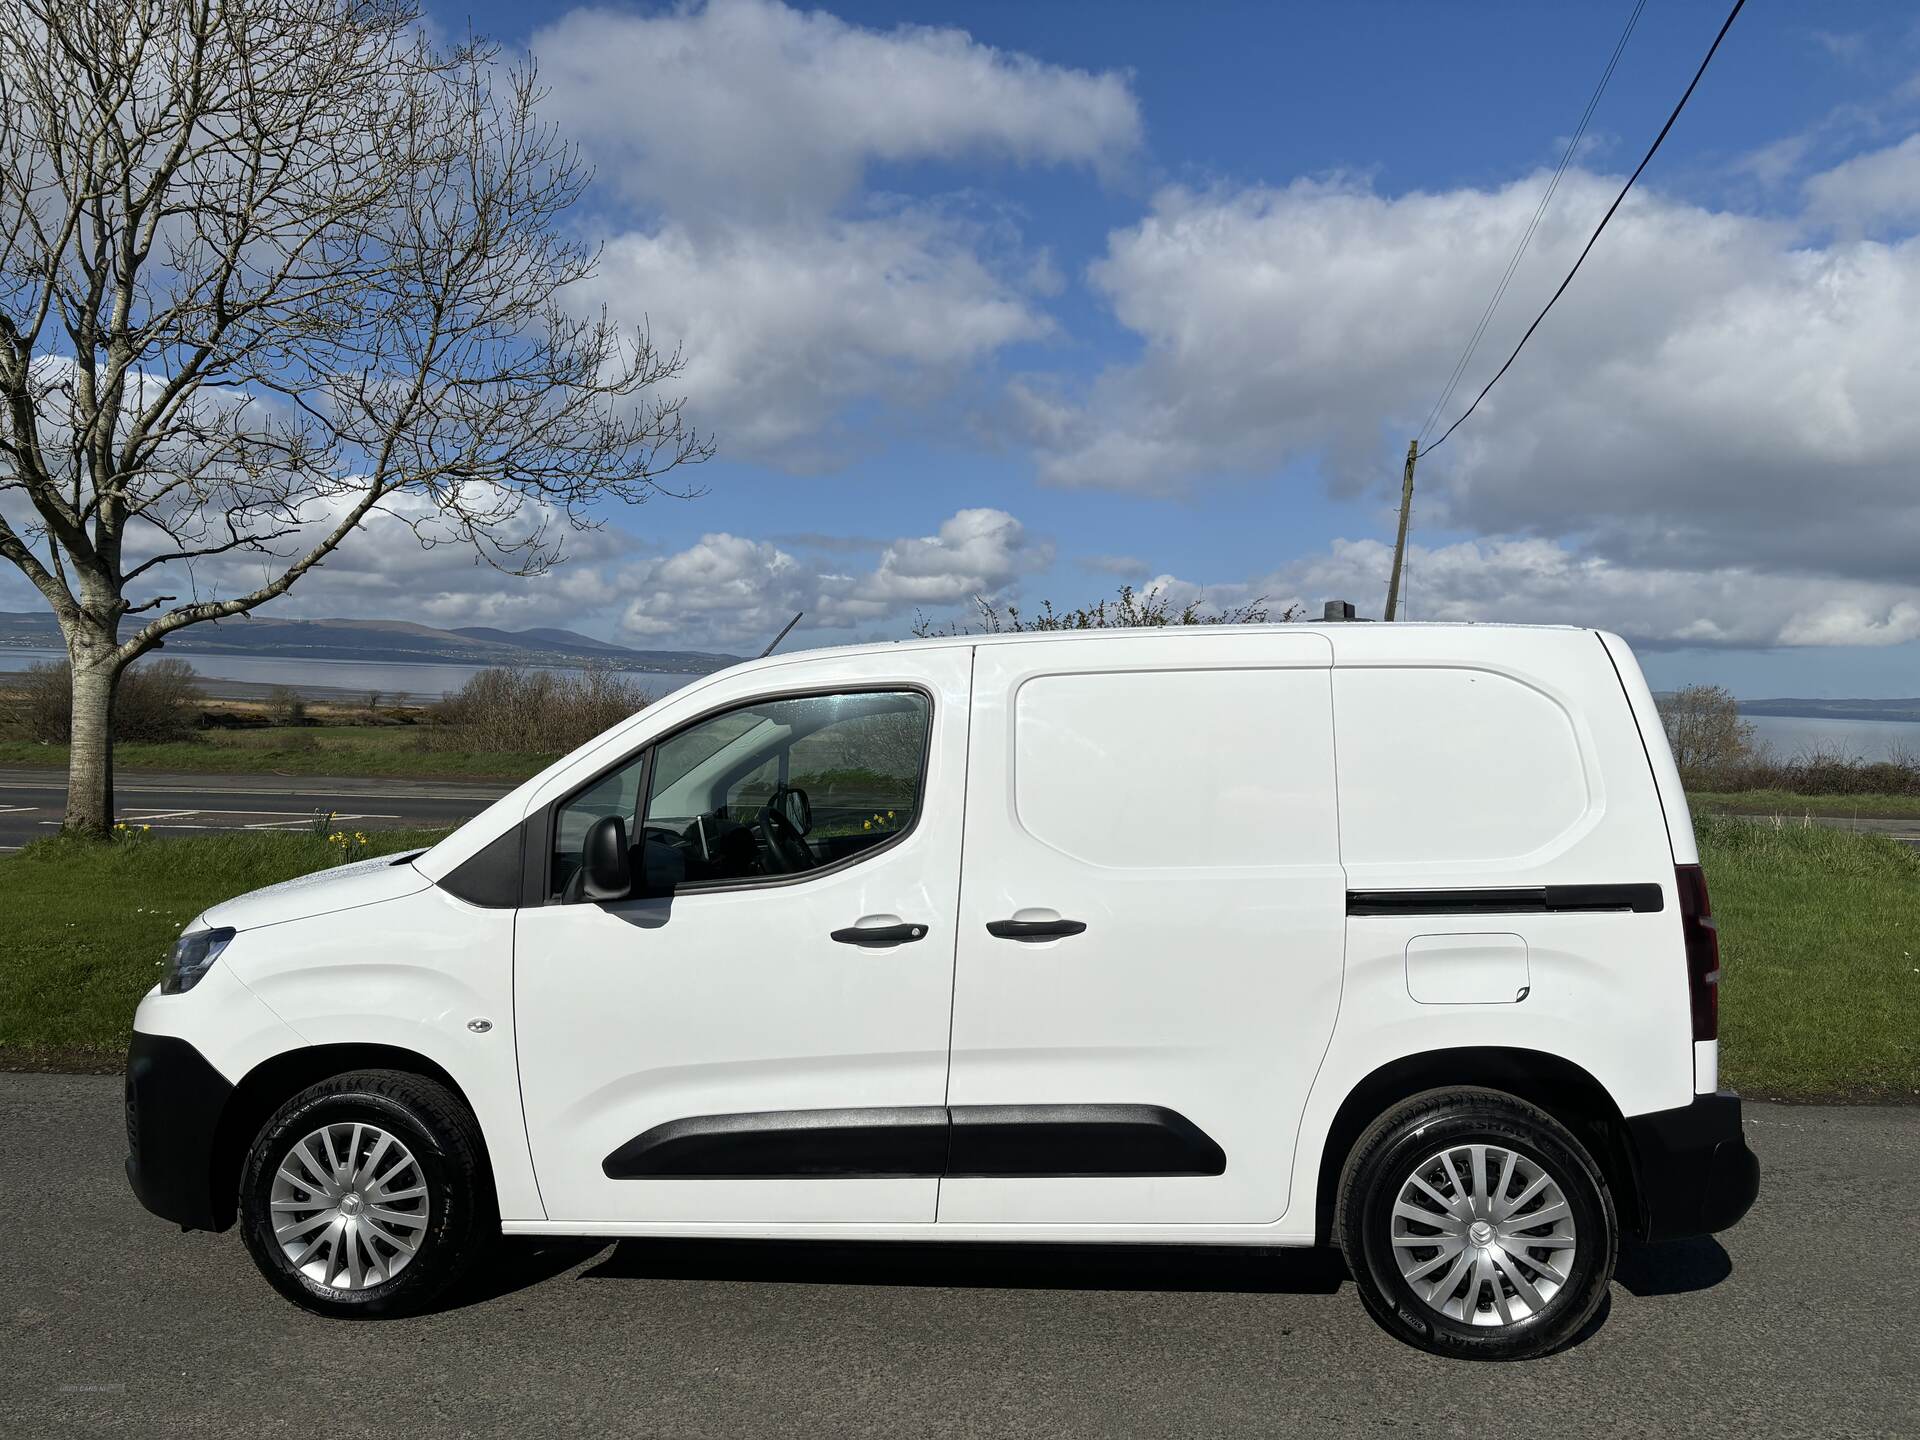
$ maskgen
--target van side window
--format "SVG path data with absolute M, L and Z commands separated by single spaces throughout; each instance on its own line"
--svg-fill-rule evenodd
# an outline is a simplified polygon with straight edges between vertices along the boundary
M 647 757 L 644 751 L 619 768 L 601 777 L 560 805 L 555 816 L 553 850 L 549 870 L 550 893 L 561 894 L 581 864 L 585 834 L 594 822 L 609 815 L 621 816 L 630 835 L 635 834 L 639 806 L 639 791 Z
M 636 794 L 645 754 L 574 795 L 558 812 L 552 874 L 558 890 L 578 867 L 585 830 L 604 814 L 625 816 L 635 842 L 672 846 L 685 861 L 683 888 L 785 877 L 858 858 L 910 829 L 920 809 L 931 715 L 930 700 L 916 691 L 864 691 L 757 701 L 702 718 L 657 744 L 644 807 Z

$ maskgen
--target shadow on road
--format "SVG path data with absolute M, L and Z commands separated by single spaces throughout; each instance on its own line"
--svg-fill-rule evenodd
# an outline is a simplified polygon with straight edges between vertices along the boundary
M 878 1286 L 1136 1291 L 1331 1294 L 1347 1279 L 1346 1268 L 1337 1253 L 1326 1251 L 1266 1251 L 1232 1247 L 1019 1245 L 898 1242 L 794 1242 L 661 1239 L 623 1241 L 583 1279 L 657 1279 Z
M 1630 1293 L 1638 1297 L 1678 1294 L 1710 1289 L 1732 1274 L 1731 1258 L 1717 1239 L 1707 1236 L 1654 1244 L 1624 1243 L 1616 1268 L 1616 1281 Z
M 449 1296 L 440 1308 L 459 1309 L 538 1286 L 593 1260 L 579 1278 L 590 1280 L 670 1280 L 892 1287 L 985 1288 L 1148 1292 L 1334 1294 L 1350 1277 L 1337 1251 L 1216 1247 L 659 1239 L 508 1241 L 477 1279 Z M 1717 1240 L 1705 1237 L 1651 1245 L 1628 1242 L 1622 1248 L 1615 1279 L 1630 1293 L 1641 1298 L 1709 1289 L 1731 1274 L 1731 1260 Z M 1570 1343 L 1577 1344 L 1604 1323 L 1606 1306 Z
M 547 1282 L 606 1250 L 610 1242 L 604 1239 L 566 1238 L 547 1240 L 505 1239 L 490 1263 L 477 1267 L 476 1272 L 441 1298 L 434 1308 L 441 1311 L 451 1311 L 494 1300 Z

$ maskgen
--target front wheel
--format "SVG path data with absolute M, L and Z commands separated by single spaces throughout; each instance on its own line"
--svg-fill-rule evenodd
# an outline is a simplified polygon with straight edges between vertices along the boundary
M 1617 1257 L 1618 1225 L 1612 1201 L 1598 1167 L 1576 1137 L 1546 1112 L 1503 1092 L 1461 1089 L 1419 1095 L 1381 1116 L 1357 1142 L 1343 1179 L 1337 1226 L 1340 1243 L 1363 1300 L 1385 1328 L 1422 1349 L 1463 1358 L 1520 1359 L 1550 1352 L 1579 1334 L 1606 1296 Z
M 243 1237 L 258 1268 L 281 1293 L 308 1310 L 339 1317 L 371 1317 L 413 1312 L 427 1306 L 464 1272 L 498 1229 L 477 1123 L 464 1105 L 442 1086 L 415 1073 L 365 1070 L 324 1080 L 293 1097 L 262 1127 L 242 1170 L 240 1205 Z

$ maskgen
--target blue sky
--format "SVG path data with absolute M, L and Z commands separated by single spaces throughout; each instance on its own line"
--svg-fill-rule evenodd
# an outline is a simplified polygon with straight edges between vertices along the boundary
M 758 648 L 796 608 L 809 613 L 793 644 L 902 636 L 915 616 L 961 615 L 970 596 L 1083 603 L 1127 581 L 1217 605 L 1347 598 L 1379 614 L 1400 464 L 1539 196 L 1633 4 L 846 4 L 815 12 L 754 0 L 695 5 L 442 4 L 431 19 L 539 55 L 551 118 L 584 146 L 599 175 L 576 224 L 607 247 L 599 278 L 579 296 L 685 346 L 688 413 L 718 441 L 698 497 L 612 513 L 552 575 L 517 582 L 378 535 L 294 591 L 280 614 L 382 614 L 442 623 L 561 624 L 641 645 Z M 1885 4 L 1750 5 L 1666 146 L 1562 303 L 1482 412 L 1422 467 L 1410 590 L 1413 617 L 1594 623 L 1633 638 L 1657 685 L 1719 680 L 1745 695 L 1920 694 L 1920 404 L 1920 17 Z M 1544 300 L 1688 80 L 1725 13 L 1720 1 L 1652 0 L 1507 297 L 1444 419 L 1464 408 Z

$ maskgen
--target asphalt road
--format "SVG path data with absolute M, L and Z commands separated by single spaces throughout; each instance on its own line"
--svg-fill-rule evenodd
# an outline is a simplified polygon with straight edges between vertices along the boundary
M 1726 1237 L 1629 1251 L 1602 1323 L 1556 1356 L 1514 1367 L 1450 1363 L 1403 1348 L 1367 1319 L 1336 1261 L 1314 1254 L 1174 1250 L 750 1244 L 658 1241 L 511 1247 L 484 1284 L 433 1316 L 380 1324 L 320 1321 L 288 1306 L 255 1274 L 236 1235 L 182 1234 L 140 1210 L 123 1183 L 120 1097 L 113 1077 L 1 1075 L 0 1424 L 12 1434 L 396 1436 L 519 1434 L 1169 1436 L 1379 1434 L 1434 1436 L 1913 1436 L 1920 1425 L 1920 1109 L 1750 1108 L 1750 1138 L 1766 1170 L 1757 1209 Z
M 312 823 L 316 811 L 333 813 L 336 824 L 361 829 L 454 825 L 476 814 L 511 786 L 413 779 L 121 772 L 115 779 L 116 817 L 130 824 L 149 824 L 156 833 L 189 834 L 210 830 L 303 829 Z M 16 849 L 58 829 L 64 812 L 65 771 L 48 769 L 0 768 L 0 852 Z

